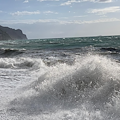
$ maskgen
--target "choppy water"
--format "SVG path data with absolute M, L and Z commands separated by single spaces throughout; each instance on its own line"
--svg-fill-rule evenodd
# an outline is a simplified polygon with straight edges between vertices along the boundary
M 98 37 L 69 38 L 49 39 L 23 40 L 9 41 L 0 41 L 0 105 L 0 119 L 3 120 L 68 120 L 120 120 L 120 36 L 100 36 Z

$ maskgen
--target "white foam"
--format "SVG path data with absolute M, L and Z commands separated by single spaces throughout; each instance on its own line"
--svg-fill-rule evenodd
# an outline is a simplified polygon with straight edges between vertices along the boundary
M 26 77 L 29 73 L 32 80 L 24 81 L 19 88 L 14 89 L 19 92 L 19 95 L 14 96 L 15 99 L 11 100 L 7 106 L 7 111 L 3 113 L 5 113 L 7 118 L 16 120 L 25 119 L 25 120 L 29 119 L 38 120 L 40 119 L 45 120 L 59 120 L 63 119 L 70 120 L 68 119 L 75 120 L 73 119 L 80 120 L 119 120 L 119 116 L 120 106 L 119 107 L 120 99 L 120 93 L 119 95 L 120 87 L 120 64 L 115 61 L 109 58 L 97 55 L 88 55 L 84 56 L 76 56 L 75 64 L 71 65 L 67 65 L 66 63 L 57 63 L 56 65 L 48 67 L 43 63 L 41 59 L 32 59 L 28 58 L 12 59 L 8 60 L 9 63 L 13 63 L 17 67 L 21 65 L 26 61 L 34 64 L 31 68 L 37 67 L 39 69 L 33 69 L 24 74 Z M 2 114 L 4 118 L 6 117 Z M 14 84 L 14 81 L 11 83 Z
M 38 69 L 37 68 L 39 69 L 39 67 L 42 67 L 40 66 L 44 64 L 41 59 L 27 58 L 19 57 L 21 58 L 0 58 L 0 68 L 27 68 L 25 69 L 30 68 Z

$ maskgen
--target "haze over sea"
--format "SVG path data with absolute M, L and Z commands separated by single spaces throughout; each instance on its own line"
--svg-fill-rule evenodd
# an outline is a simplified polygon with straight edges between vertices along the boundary
M 98 36 L 94 37 L 85 37 L 65 38 L 43 39 L 17 40 L 0 41 L 0 100 L 0 120 L 120 120 L 120 36 Z

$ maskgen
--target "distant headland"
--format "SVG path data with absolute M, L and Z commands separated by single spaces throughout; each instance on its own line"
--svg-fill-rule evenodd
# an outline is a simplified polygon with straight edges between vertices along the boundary
M 4 27 L 0 25 L 0 40 L 12 40 L 23 39 L 27 39 L 27 36 L 24 34 L 23 34 L 22 30 L 18 29 L 13 29 L 8 27 Z

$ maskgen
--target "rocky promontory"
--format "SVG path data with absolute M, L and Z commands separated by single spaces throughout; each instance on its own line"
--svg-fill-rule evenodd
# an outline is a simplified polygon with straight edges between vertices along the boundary
M 27 39 L 27 36 L 24 34 L 23 34 L 22 30 L 18 29 L 16 29 L 18 30 L 7 27 L 4 27 L 0 25 L 0 40 L 12 40 L 23 39 Z

